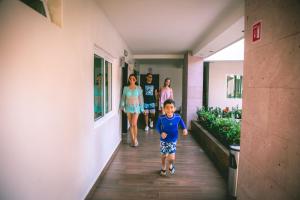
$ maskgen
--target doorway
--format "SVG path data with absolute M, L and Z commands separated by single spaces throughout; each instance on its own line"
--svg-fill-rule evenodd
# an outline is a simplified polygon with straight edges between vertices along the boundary
M 128 63 L 125 63 L 124 67 L 122 67 L 122 81 L 121 94 L 122 94 L 124 86 L 126 86 L 128 82 Z M 127 116 L 125 112 L 122 112 L 122 133 L 127 133 L 128 127 L 128 123 Z

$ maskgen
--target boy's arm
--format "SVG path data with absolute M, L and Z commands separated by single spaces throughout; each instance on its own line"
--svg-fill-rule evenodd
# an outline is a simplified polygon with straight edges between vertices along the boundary
M 157 87 L 154 92 L 155 94 L 154 93 L 155 97 L 156 102 L 159 98 L 159 93 Z
M 184 136 L 188 135 L 188 133 L 187 129 L 184 129 L 183 131 L 183 135 L 186 135 Z
M 187 135 L 188 134 L 186 126 L 183 120 L 182 119 L 181 117 L 180 119 L 179 124 L 183 130 L 183 135 Z
M 164 131 L 163 133 L 162 126 L 161 118 L 158 118 L 156 125 L 156 129 L 161 136 L 161 138 L 165 139 L 167 136 L 167 135 Z

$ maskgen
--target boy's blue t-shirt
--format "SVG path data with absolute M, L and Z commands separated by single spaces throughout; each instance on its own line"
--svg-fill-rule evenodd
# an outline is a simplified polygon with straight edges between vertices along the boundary
M 186 129 L 186 127 L 180 115 L 174 113 L 173 117 L 170 118 L 166 116 L 168 115 L 163 115 L 159 116 L 158 121 L 157 119 L 156 129 L 159 133 L 160 135 L 163 131 L 164 132 L 168 135 L 167 136 L 164 140 L 160 136 L 160 140 L 166 142 L 176 142 L 178 138 L 178 131 L 179 125 L 180 125 L 182 129 Z

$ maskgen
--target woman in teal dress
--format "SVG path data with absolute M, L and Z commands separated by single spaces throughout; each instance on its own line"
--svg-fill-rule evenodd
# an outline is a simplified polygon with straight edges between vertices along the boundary
M 123 91 L 121 101 L 121 109 L 126 113 L 127 113 L 128 120 L 130 124 L 130 126 L 131 146 L 135 147 L 138 146 L 137 133 L 138 133 L 137 124 L 139 113 L 143 112 L 144 110 L 143 93 L 141 87 L 137 85 L 137 79 L 135 75 L 136 74 L 130 74 L 129 79 L 129 84 L 123 88 Z

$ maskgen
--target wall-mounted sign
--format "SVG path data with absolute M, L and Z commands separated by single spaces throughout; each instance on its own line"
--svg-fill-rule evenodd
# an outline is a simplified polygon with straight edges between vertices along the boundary
M 261 35 L 262 25 L 261 21 L 257 22 L 252 26 L 252 42 L 255 42 L 260 40 L 261 39 Z

